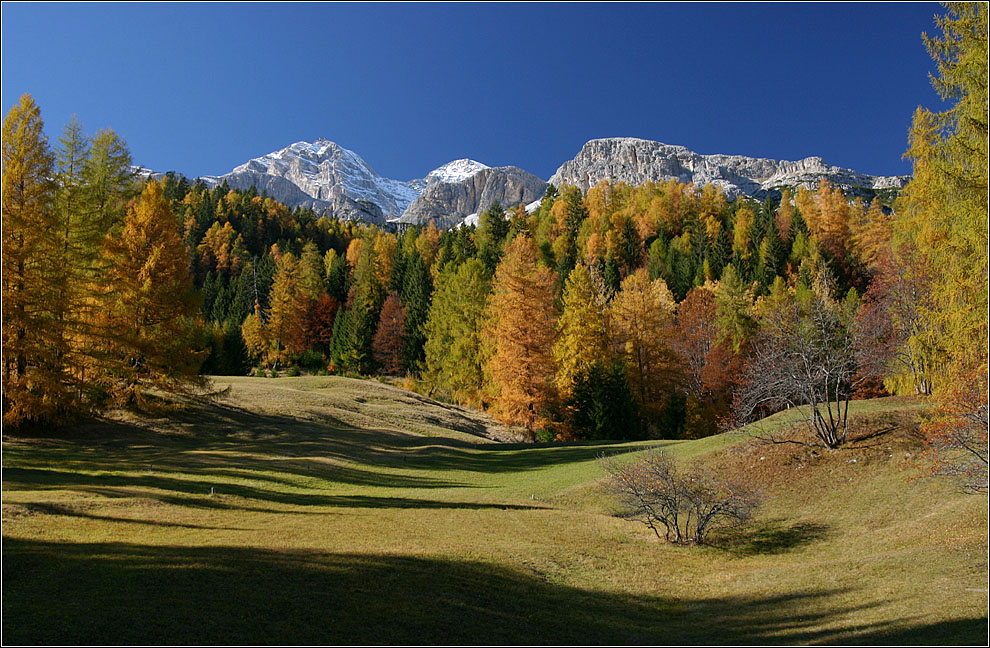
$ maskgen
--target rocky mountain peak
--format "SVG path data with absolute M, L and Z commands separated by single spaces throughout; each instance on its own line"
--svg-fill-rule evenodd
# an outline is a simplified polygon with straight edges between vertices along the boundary
M 299 141 L 279 150 L 251 160 L 235 168 L 228 174 L 206 179 L 215 182 L 226 181 L 231 188 L 246 189 L 252 186 L 265 191 L 275 199 L 292 207 L 307 206 L 319 212 L 348 217 L 354 214 L 379 214 L 378 220 L 383 223 L 385 219 L 398 217 L 419 194 L 421 189 L 413 184 L 379 176 L 358 154 L 324 138 L 319 138 L 313 142 Z M 359 212 L 351 207 L 355 204 L 374 204 L 379 209 L 368 212 Z M 349 206 L 344 212 L 339 208 L 343 205 Z
M 907 182 L 908 176 L 873 176 L 829 165 L 820 157 L 815 156 L 796 161 L 786 161 L 735 155 L 702 155 L 681 146 L 635 138 L 622 137 L 589 140 L 573 159 L 564 163 L 549 180 L 556 185 L 572 184 L 586 191 L 602 180 L 619 181 L 634 185 L 672 180 L 701 186 L 709 183 L 719 185 L 730 198 L 747 195 L 760 198 L 786 187 L 803 186 L 813 190 L 823 178 L 841 187 L 850 195 L 867 195 L 876 190 L 901 187 Z
M 496 202 L 505 207 L 510 207 L 521 203 L 526 204 L 538 199 L 545 193 L 547 182 L 517 167 L 477 167 L 460 164 L 454 168 L 470 168 L 471 174 L 449 172 L 448 177 L 457 181 L 433 181 L 427 185 L 420 196 L 410 204 L 403 215 L 396 222 L 403 224 L 419 224 L 434 221 L 439 227 L 452 227 L 489 208 Z M 452 164 L 472 161 L 459 160 Z

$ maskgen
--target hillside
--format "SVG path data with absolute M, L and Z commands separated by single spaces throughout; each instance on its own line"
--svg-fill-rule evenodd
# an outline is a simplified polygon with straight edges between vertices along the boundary
M 229 379 L 230 394 L 215 404 L 162 409 L 159 419 L 119 417 L 51 437 L 3 439 L 3 637 L 7 643 L 647 643 L 984 643 L 986 636 L 986 500 L 957 493 L 945 482 L 916 478 L 918 443 L 910 432 L 919 404 L 898 398 L 854 403 L 863 435 L 899 420 L 903 429 L 861 440 L 848 449 L 818 455 L 791 448 L 756 446 L 745 433 L 662 443 L 679 458 L 749 473 L 768 499 L 749 534 L 723 536 L 711 547 L 665 546 L 639 523 L 611 516 L 615 506 L 600 488 L 599 453 L 637 450 L 643 443 L 504 445 L 486 438 L 511 433 L 485 418 L 377 383 L 338 378 Z

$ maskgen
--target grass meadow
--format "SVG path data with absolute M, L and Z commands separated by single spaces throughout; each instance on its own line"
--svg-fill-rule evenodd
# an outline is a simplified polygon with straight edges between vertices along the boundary
M 213 403 L 163 404 L 147 417 L 124 414 L 64 430 L 3 438 L 3 642 L 7 644 L 532 644 L 984 644 L 987 638 L 987 500 L 960 492 L 949 482 L 925 478 L 917 429 L 918 401 L 896 397 L 855 403 L 854 443 L 831 453 L 792 445 L 765 446 L 743 431 L 698 440 L 658 442 L 681 460 L 704 462 L 722 472 L 742 474 L 765 493 L 765 504 L 749 530 L 720 533 L 708 547 L 666 545 L 641 523 L 616 516 L 616 503 L 603 489 L 599 454 L 641 451 L 648 443 L 518 444 L 519 433 L 476 413 L 376 382 L 333 377 L 215 379 L 229 394 Z M 764 424 L 784 426 L 787 412 Z

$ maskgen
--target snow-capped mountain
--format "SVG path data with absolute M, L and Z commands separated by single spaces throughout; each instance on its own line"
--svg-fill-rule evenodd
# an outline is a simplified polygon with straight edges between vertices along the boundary
M 225 181 L 231 188 L 246 189 L 252 186 L 265 191 L 275 199 L 292 207 L 307 206 L 319 212 L 336 211 L 333 207 L 353 203 L 368 203 L 376 205 L 384 218 L 398 217 L 421 191 L 409 183 L 380 176 L 356 153 L 322 137 L 311 143 L 300 141 L 282 149 L 251 160 L 235 168 L 226 175 L 203 178 L 208 182 L 218 183 Z
M 303 141 L 246 162 L 225 175 L 203 177 L 204 182 L 215 184 L 225 182 L 233 189 L 248 189 L 252 186 L 291 207 L 304 206 L 322 214 L 344 219 L 357 219 L 380 224 L 390 221 L 412 224 L 424 223 L 431 219 L 445 226 L 458 223 L 467 215 L 487 208 L 492 202 L 519 199 L 529 202 L 545 189 L 545 181 L 514 167 L 494 169 L 480 162 L 465 158 L 446 163 L 419 179 L 401 181 L 380 176 L 358 154 L 322 137 L 312 143 Z
M 404 181 L 381 177 L 355 152 L 321 137 L 314 142 L 300 141 L 282 149 L 251 160 L 220 176 L 207 176 L 202 179 L 211 185 L 226 181 L 232 189 L 248 189 L 252 186 L 291 207 L 310 207 L 319 213 L 345 219 L 359 219 L 381 224 L 389 220 L 396 220 L 406 212 L 407 207 L 432 185 L 462 183 L 490 167 L 470 159 L 454 160 L 428 173 L 424 178 Z

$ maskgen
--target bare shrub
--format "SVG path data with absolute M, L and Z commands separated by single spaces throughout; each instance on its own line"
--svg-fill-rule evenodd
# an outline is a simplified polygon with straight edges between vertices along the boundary
M 752 489 L 700 469 L 684 471 L 678 469 L 674 460 L 659 449 L 653 447 L 639 461 L 625 465 L 618 464 L 613 457 L 602 455 L 599 460 L 610 477 L 606 487 L 619 496 L 625 508 L 624 515 L 643 521 L 659 538 L 663 527 L 663 538 L 670 542 L 704 544 L 709 531 L 716 527 L 742 524 L 750 520 L 758 507 L 761 498 Z
M 788 409 L 804 413 L 803 422 L 817 442 L 810 444 L 835 449 L 846 441 L 848 433 L 848 408 L 853 392 L 864 379 L 857 367 L 858 344 L 852 324 L 853 308 L 832 298 L 832 281 L 822 269 L 816 278 L 812 289 L 799 290 L 797 295 L 784 296 L 768 307 L 744 375 L 743 385 L 735 395 L 734 410 L 735 422 L 741 424 L 756 421 L 777 411 Z M 802 442 L 777 439 L 772 433 L 757 425 L 753 434 L 771 442 Z

